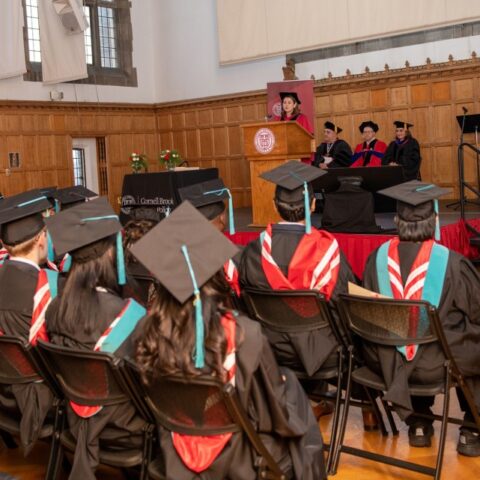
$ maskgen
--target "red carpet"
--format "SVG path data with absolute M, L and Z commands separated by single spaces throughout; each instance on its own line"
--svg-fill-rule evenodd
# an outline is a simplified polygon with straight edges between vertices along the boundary
M 338 242 L 340 247 L 350 264 L 355 274 L 361 279 L 363 275 L 363 270 L 368 257 L 372 251 L 394 236 L 390 235 L 353 234 L 345 233 L 335 233 L 334 235 Z M 479 257 L 480 253 L 477 248 L 470 246 L 469 239 L 472 236 L 466 227 L 465 223 L 461 219 L 459 222 L 441 227 L 441 244 L 471 259 Z M 250 242 L 258 238 L 260 232 L 239 232 L 231 236 L 226 234 L 233 242 L 239 245 L 246 245 Z M 469 220 L 468 223 L 478 230 L 480 230 L 480 219 Z

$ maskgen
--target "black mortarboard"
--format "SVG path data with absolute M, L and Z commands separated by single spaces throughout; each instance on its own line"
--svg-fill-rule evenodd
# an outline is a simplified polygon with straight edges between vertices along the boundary
M 296 103 L 300 105 L 301 103 L 297 93 L 295 92 L 279 92 L 279 95 L 283 103 L 284 98 L 289 97 L 291 97 Z
M 225 210 L 225 205 L 222 201 L 228 199 L 229 195 L 225 186 L 221 179 L 214 179 L 184 187 L 178 189 L 178 191 L 181 201 L 187 200 L 201 212 L 207 219 L 212 220 Z
M 56 254 L 62 256 L 66 253 L 72 253 L 75 259 L 76 253 L 81 248 L 81 254 L 76 260 L 85 261 L 99 257 L 105 252 L 105 246 L 96 243 L 111 236 L 117 234 L 117 266 L 120 284 L 124 284 L 124 265 L 121 232 L 122 226 L 106 197 L 101 197 L 75 206 L 45 219 L 45 224 L 52 241 Z
M 32 238 L 41 231 L 44 226 L 43 217 L 42 213 L 51 208 L 51 204 L 38 188 L 23 193 L 5 198 L 0 205 L 0 220 L 2 241 L 7 245 L 15 245 L 26 241 Z
M 173 212 L 133 245 L 130 250 L 179 302 L 183 303 L 193 294 L 194 290 L 188 267 L 181 249 L 183 244 L 187 247 L 195 277 L 199 288 L 211 278 L 223 265 L 227 260 L 234 256 L 238 249 L 199 212 L 192 205 L 189 201 L 185 201 L 173 211 Z
M 415 125 L 402 121 L 394 121 L 393 124 L 394 124 L 396 128 L 403 128 L 407 129 L 414 126 Z
M 337 126 L 333 123 L 329 121 L 327 121 L 324 123 L 324 127 L 325 129 L 329 129 L 333 131 L 338 134 L 338 133 L 342 132 L 342 128 L 341 128 Z
M 51 204 L 52 208 L 54 208 L 57 213 L 59 210 L 58 191 L 56 186 L 51 186 L 49 187 L 41 187 L 39 190 L 41 191 L 42 195 L 45 195 Z
M 297 161 L 289 161 L 279 166 L 260 175 L 260 177 L 277 185 L 275 192 L 275 198 L 280 201 L 291 204 L 297 204 L 304 200 L 305 204 L 305 219 L 307 232 L 310 232 L 310 198 L 313 194 L 313 190 L 309 183 L 328 172 Z
M 414 222 L 424 220 L 431 216 L 434 212 L 438 214 L 438 198 L 450 192 L 451 190 L 439 187 L 433 184 L 413 180 L 389 188 L 377 191 L 381 194 L 397 200 L 397 215 L 403 220 L 409 222 Z M 437 237 L 439 232 L 435 232 Z
M 84 202 L 89 199 L 98 196 L 98 194 L 81 185 L 76 185 L 78 186 L 68 187 L 57 190 L 57 197 L 61 204 L 62 209 L 70 208 L 77 203 Z
M 359 129 L 362 133 L 365 128 L 370 127 L 375 133 L 379 130 L 379 126 L 375 123 L 374 122 L 369 120 L 370 121 L 365 121 L 360 124 Z
M 185 201 L 155 227 L 129 249 L 132 253 L 180 303 L 184 303 L 194 294 L 196 331 L 195 364 L 197 368 L 202 368 L 204 364 L 203 334 L 204 330 L 200 289 L 212 276 L 220 270 L 227 260 L 233 257 L 238 251 L 237 247 L 232 243 L 220 232 L 189 202 Z

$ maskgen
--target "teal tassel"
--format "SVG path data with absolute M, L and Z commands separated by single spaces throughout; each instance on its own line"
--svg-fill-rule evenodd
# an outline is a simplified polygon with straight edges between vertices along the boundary
M 126 275 L 125 270 L 124 253 L 122 239 L 122 233 L 118 231 L 116 240 L 117 258 L 117 269 L 118 281 L 119 285 L 126 285 Z
M 117 259 L 117 271 L 118 281 L 119 285 L 126 285 L 126 278 L 124 257 L 124 253 L 122 239 L 122 235 L 120 230 L 117 235 L 116 241 Z M 82 221 L 95 221 L 107 219 L 118 219 L 118 215 L 108 215 L 104 216 L 92 217 L 82 219 Z
M 204 328 L 202 310 L 202 303 L 198 286 L 196 281 L 195 274 L 190 259 L 186 245 L 182 245 L 181 249 L 186 261 L 189 272 L 192 282 L 194 290 L 195 324 L 196 332 L 195 349 L 193 357 L 195 361 L 195 368 L 203 369 L 205 365 L 204 352 Z
M 47 259 L 51 262 L 53 262 L 55 258 L 54 250 L 52 241 L 49 233 L 47 231 Z
M 222 195 L 225 191 L 227 193 L 229 198 L 228 202 L 229 216 L 229 234 L 231 235 L 235 234 L 234 214 L 233 213 L 233 201 L 231 193 L 229 189 L 227 188 L 223 188 L 223 189 L 208 191 L 209 192 L 204 192 L 204 195 L 214 194 L 218 196 Z
M 70 270 L 72 263 L 72 259 L 71 255 L 67 253 L 67 257 L 64 262 L 62 268 L 62 273 L 68 273 Z
M 436 241 L 440 241 L 441 237 L 440 230 L 439 211 L 438 201 L 436 198 L 434 201 L 434 209 L 436 214 L 435 233 L 435 237 L 434 237 Z
M 19 208 L 35 203 L 42 200 L 47 200 L 47 197 L 45 196 L 41 196 L 36 198 L 22 203 L 17 205 L 16 207 Z
M 310 209 L 309 194 L 307 182 L 304 182 L 304 196 L 305 218 L 305 228 L 306 234 L 310 234 L 311 232 L 311 218 Z
M 55 198 L 54 200 L 55 206 L 54 204 L 54 209 L 55 213 L 59 213 L 60 211 L 60 205 L 58 199 Z

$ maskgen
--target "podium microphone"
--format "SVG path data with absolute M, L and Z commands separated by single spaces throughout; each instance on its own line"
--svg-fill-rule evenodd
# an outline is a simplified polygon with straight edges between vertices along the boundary
M 462 109 L 465 115 L 468 111 L 468 110 L 464 105 L 462 108 Z

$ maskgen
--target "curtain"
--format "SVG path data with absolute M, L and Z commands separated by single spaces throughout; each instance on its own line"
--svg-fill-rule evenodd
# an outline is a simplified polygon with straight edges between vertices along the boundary
M 84 40 L 83 32 L 73 34 L 69 34 L 62 24 L 60 16 L 56 12 L 52 0 L 38 0 L 39 13 L 40 35 L 42 62 L 43 83 L 48 84 L 65 82 L 88 77 Z M 71 2 L 78 2 L 78 0 L 68 0 Z
M 234 63 L 253 59 L 349 43 L 369 39 L 386 37 L 398 34 L 424 30 L 449 25 L 474 21 L 480 19 L 480 2 L 471 0 L 335 0 L 295 0 L 217 0 L 217 21 L 220 64 Z
M 0 18 L 0 79 L 17 76 L 26 72 L 24 41 L 23 33 L 24 19 L 22 4 L 22 0 L 0 0 L 0 10 L 2 14 Z

